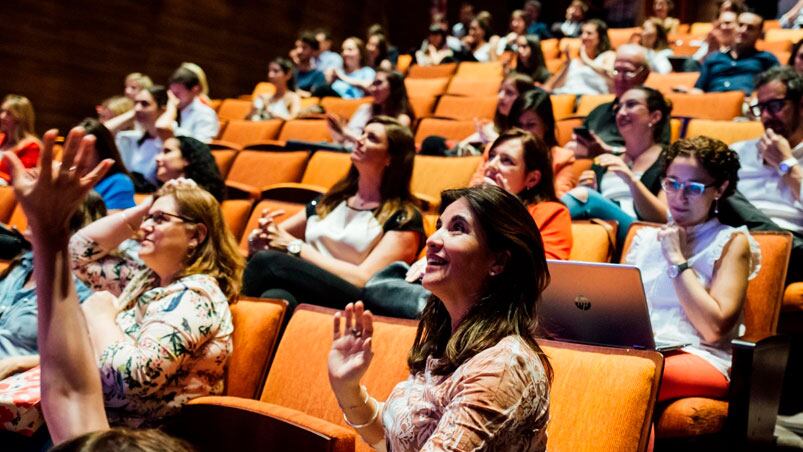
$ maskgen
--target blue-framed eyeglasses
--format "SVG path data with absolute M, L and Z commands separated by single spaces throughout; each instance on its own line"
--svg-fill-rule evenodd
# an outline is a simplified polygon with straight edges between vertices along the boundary
M 714 183 L 710 184 L 706 184 L 699 182 L 690 181 L 686 182 L 681 182 L 674 178 L 670 177 L 666 177 L 662 182 L 662 186 L 667 193 L 678 193 L 683 192 L 686 196 L 693 197 L 700 197 L 705 191 L 708 188 L 718 186 Z

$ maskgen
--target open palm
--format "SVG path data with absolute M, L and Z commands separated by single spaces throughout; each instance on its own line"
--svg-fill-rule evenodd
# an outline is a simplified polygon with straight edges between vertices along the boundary
M 342 387 L 354 385 L 359 385 L 360 380 L 367 370 L 372 359 L 372 337 L 373 331 L 371 311 L 364 311 L 361 301 L 353 305 L 349 304 L 342 315 L 339 311 L 334 317 L 334 336 L 332 346 L 328 358 L 329 379 L 334 387 Z M 341 317 L 345 317 L 345 321 L 341 322 Z

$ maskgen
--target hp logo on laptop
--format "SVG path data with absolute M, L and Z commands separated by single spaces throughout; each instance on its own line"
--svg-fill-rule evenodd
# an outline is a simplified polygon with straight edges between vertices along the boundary
M 591 302 L 587 297 L 580 295 L 579 295 L 575 298 L 574 303 L 575 305 L 579 310 L 584 311 L 591 309 Z

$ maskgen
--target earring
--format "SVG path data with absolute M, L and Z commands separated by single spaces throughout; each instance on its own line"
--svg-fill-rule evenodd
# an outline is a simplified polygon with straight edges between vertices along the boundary
M 714 214 L 717 215 L 719 214 L 718 204 L 719 198 L 715 198 Z

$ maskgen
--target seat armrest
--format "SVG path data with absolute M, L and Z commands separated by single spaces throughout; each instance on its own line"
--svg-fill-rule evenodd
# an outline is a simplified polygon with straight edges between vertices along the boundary
M 757 447 L 775 444 L 774 431 L 780 400 L 783 378 L 789 354 L 790 341 L 787 337 L 776 335 L 762 335 L 760 336 L 745 336 L 732 340 L 732 366 L 728 408 L 727 431 L 729 437 L 734 439 L 734 444 L 746 444 Z
M 261 191 L 257 188 L 250 185 L 230 180 L 226 180 L 225 183 L 227 190 L 227 199 L 258 199 Z
M 341 452 L 354 451 L 356 439 L 355 431 L 347 428 L 290 408 L 245 398 L 221 396 L 211 396 L 195 399 L 183 407 L 180 413 L 167 426 L 168 433 L 189 441 L 201 451 L 226 450 L 261 450 L 267 447 L 271 450 L 328 450 Z
M 803 282 L 797 282 L 788 285 L 784 291 L 782 309 L 784 311 L 803 311 Z
M 210 149 L 214 150 L 223 149 L 242 150 L 243 146 L 239 143 L 234 142 L 226 140 L 214 139 L 209 142 Z
M 291 182 L 274 184 L 264 187 L 261 191 L 261 199 L 274 199 L 287 202 L 292 202 L 306 204 L 318 197 L 327 192 L 327 188 L 317 185 Z

